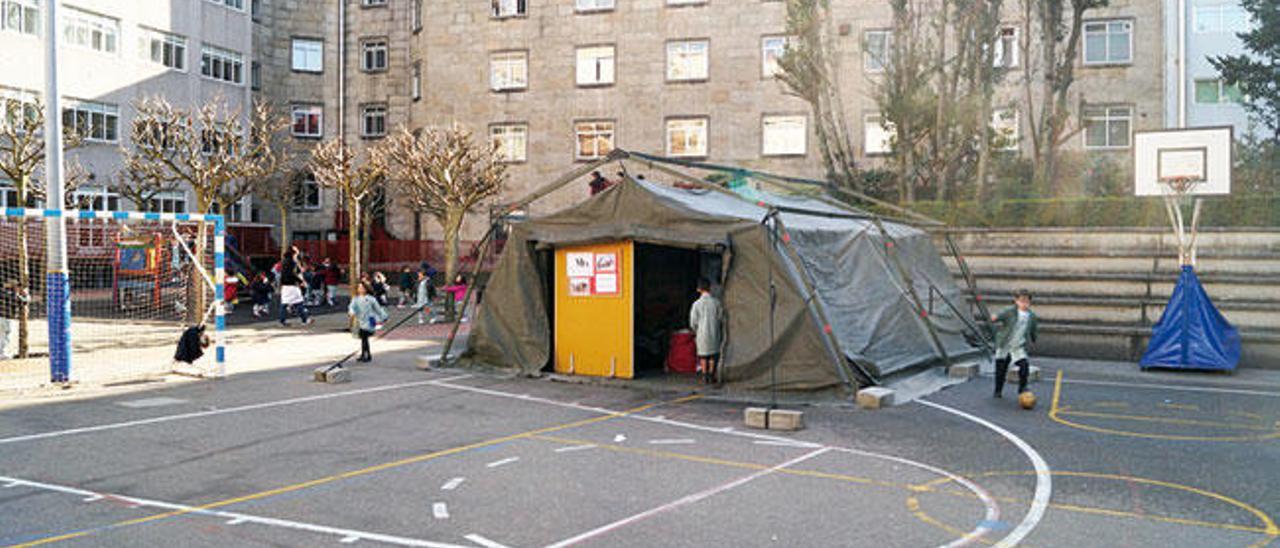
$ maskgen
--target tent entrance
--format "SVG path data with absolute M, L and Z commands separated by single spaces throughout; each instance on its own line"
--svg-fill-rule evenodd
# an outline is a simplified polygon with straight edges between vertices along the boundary
M 722 254 L 691 249 L 636 243 L 635 250 L 634 294 L 634 331 L 636 375 L 649 377 L 682 371 L 667 371 L 665 366 L 672 334 L 679 330 L 688 328 L 690 307 L 697 297 L 696 289 L 698 278 L 705 278 L 718 288 L 720 281 Z

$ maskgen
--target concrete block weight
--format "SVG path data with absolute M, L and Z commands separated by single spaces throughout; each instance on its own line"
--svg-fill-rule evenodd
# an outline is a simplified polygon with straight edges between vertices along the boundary
M 747 427 L 758 429 L 766 429 L 768 425 L 768 409 L 759 407 L 749 407 L 744 410 L 744 420 Z
M 859 407 L 865 409 L 877 409 L 893 405 L 894 397 L 895 394 L 893 390 L 881 387 L 869 387 L 858 390 L 856 397 L 856 402 Z
M 948 376 L 952 378 L 961 378 L 965 379 L 972 378 L 978 374 L 979 364 L 971 361 L 970 363 L 954 364 L 948 368 Z
M 795 431 L 803 428 L 803 413 L 799 411 L 779 409 L 774 409 L 769 411 L 768 416 L 768 429 L 772 430 L 787 431 Z
M 344 367 L 331 368 L 331 366 L 323 366 L 314 370 L 313 376 L 315 381 L 330 384 L 334 384 L 350 382 L 351 379 L 350 370 Z

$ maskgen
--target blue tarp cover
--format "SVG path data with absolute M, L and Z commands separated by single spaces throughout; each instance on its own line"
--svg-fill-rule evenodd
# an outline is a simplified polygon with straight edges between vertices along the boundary
M 1238 330 L 1227 321 L 1212 303 L 1191 266 L 1184 265 L 1177 284 L 1159 321 L 1154 325 L 1149 345 L 1140 362 L 1142 369 L 1155 367 L 1164 368 L 1214 370 L 1235 370 L 1240 357 L 1241 342 Z

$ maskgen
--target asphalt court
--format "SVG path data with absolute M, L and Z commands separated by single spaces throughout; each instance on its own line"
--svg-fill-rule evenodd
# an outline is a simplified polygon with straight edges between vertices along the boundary
M 903 434 L 912 452 L 831 434 L 822 421 L 858 413 L 859 422 L 940 423 L 939 412 L 919 405 L 895 408 L 880 415 L 841 409 L 811 410 L 815 425 L 800 434 L 775 436 L 739 429 L 741 406 L 707 401 L 694 396 L 444 373 L 367 371 L 385 384 L 325 386 L 282 376 L 281 399 L 250 399 L 272 392 L 259 386 L 225 390 L 185 387 L 127 398 L 165 404 L 121 407 L 121 400 L 77 402 L 75 431 L 49 430 L 58 415 L 46 407 L 0 417 L 0 546 L 44 541 L 50 544 L 167 546 L 374 544 L 418 546 L 482 546 L 823 545 L 838 544 L 926 546 L 997 541 L 1025 519 L 1037 484 L 1026 458 L 994 433 L 945 418 L 949 435 L 981 440 L 988 447 L 982 459 L 956 463 L 945 443 L 930 452 L 928 431 Z M 1055 471 L 1053 503 L 1029 540 L 1032 545 L 1130 544 L 1259 545 L 1277 538 L 1267 513 L 1228 496 L 1175 483 L 1094 472 Z M 1165 402 L 1165 397 L 1127 401 L 1131 406 L 1163 404 L 1171 412 L 1221 413 L 1235 408 L 1217 398 Z M 1067 411 L 1110 401 L 1105 387 L 1074 387 L 1055 382 Z M 1044 413 L 1009 416 L 1058 428 Z M 97 409 L 117 422 L 95 422 L 83 415 Z M 1109 435 L 1076 429 L 1083 437 Z

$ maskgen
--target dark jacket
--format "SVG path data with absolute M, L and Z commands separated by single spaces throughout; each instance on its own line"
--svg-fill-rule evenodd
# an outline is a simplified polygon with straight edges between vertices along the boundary
M 264 279 L 253 281 L 251 288 L 252 296 L 254 304 L 263 305 L 270 304 L 271 300 L 271 296 L 273 289 L 272 285 Z
M 996 322 L 997 331 L 995 341 L 995 348 L 1000 349 L 1005 344 L 1012 335 L 1013 329 L 1017 321 L 1017 307 L 1007 307 L 996 316 Z M 1028 321 L 1026 337 L 1027 343 L 1035 343 L 1038 335 L 1038 318 L 1034 311 L 1029 311 L 1030 315 Z
M 280 283 L 282 285 L 302 286 L 303 281 L 301 275 L 301 270 L 299 265 L 295 259 L 291 258 L 286 258 L 281 262 Z
M 182 334 L 178 343 L 174 358 L 174 360 L 190 364 L 204 355 L 204 347 L 208 344 L 204 336 L 205 325 L 199 325 L 186 329 Z
M 341 283 L 340 276 L 341 272 L 339 268 L 336 264 L 332 263 L 326 266 L 322 265 L 318 271 L 323 275 L 325 285 L 332 286 L 336 286 Z
M 7 286 L 5 287 L 0 287 L 0 318 L 10 319 L 14 319 L 18 318 L 23 304 L 29 301 L 29 297 L 22 295 L 14 286 Z

